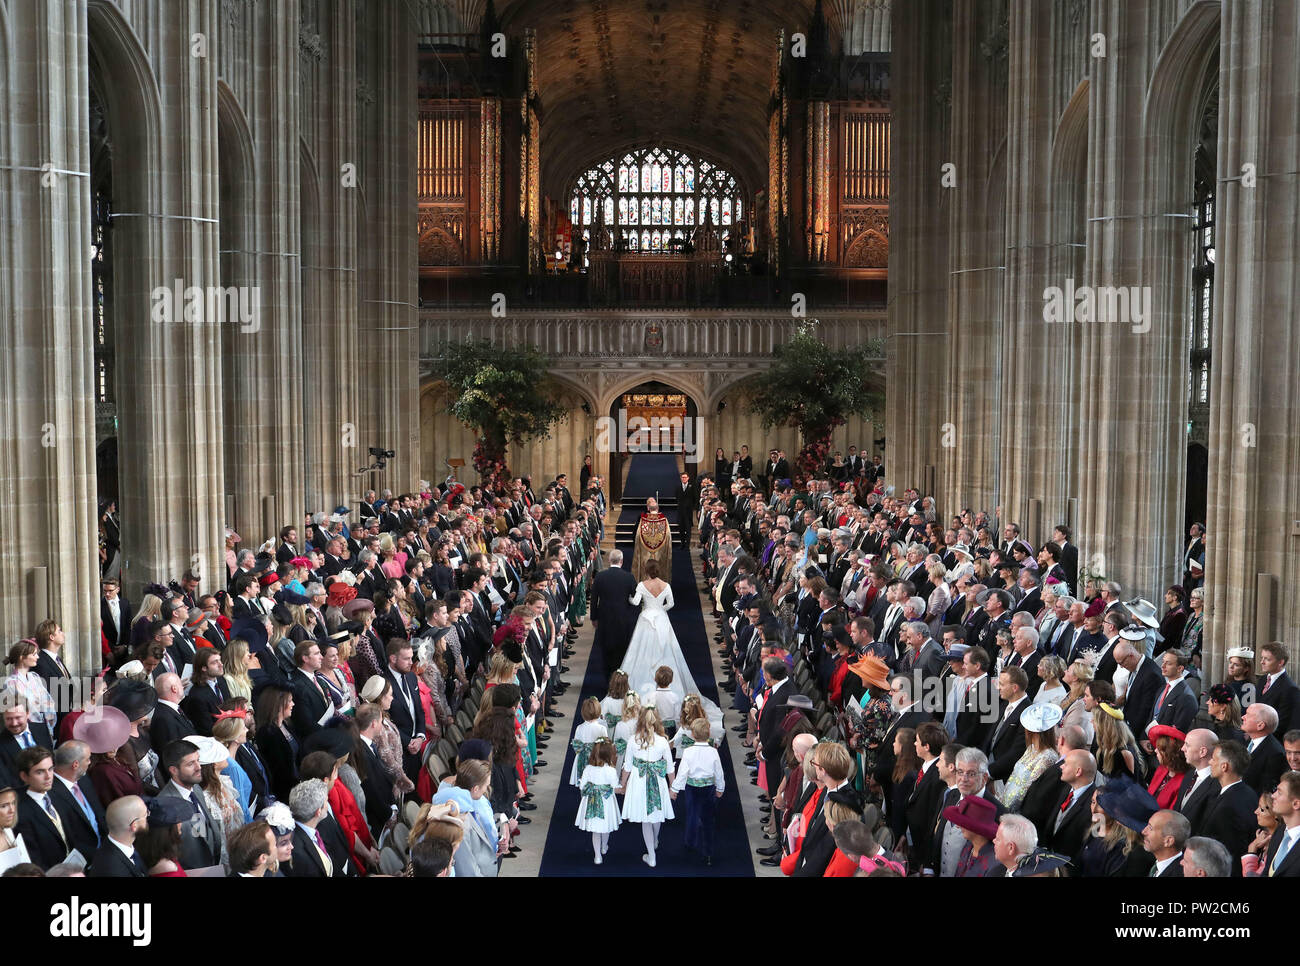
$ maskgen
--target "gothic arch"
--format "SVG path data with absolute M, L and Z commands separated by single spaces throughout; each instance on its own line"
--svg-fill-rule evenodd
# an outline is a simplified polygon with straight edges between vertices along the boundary
M 645 382 L 661 382 L 674 388 L 693 398 L 700 406 L 701 415 L 707 413 L 705 400 L 709 398 L 700 375 L 649 369 L 643 369 L 629 373 L 605 390 L 596 409 L 598 413 L 607 413 L 622 394 Z
M 430 226 L 420 235 L 418 243 L 418 262 L 420 266 L 437 266 L 460 265 L 463 261 L 463 253 L 459 241 L 450 233 L 437 226 Z

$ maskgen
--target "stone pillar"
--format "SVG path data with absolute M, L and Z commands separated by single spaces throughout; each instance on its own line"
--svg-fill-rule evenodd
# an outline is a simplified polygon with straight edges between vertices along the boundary
M 1224 678 L 1226 649 L 1280 639 L 1289 646 L 1291 675 L 1299 659 L 1295 644 L 1300 628 L 1300 609 L 1293 591 L 1299 553 L 1294 482 L 1300 469 L 1294 442 L 1300 435 L 1300 394 L 1294 378 L 1300 337 L 1294 325 L 1300 245 L 1295 214 L 1300 199 L 1293 171 L 1298 149 L 1295 93 L 1300 85 L 1300 68 L 1293 53 L 1300 33 L 1300 17 L 1292 2 L 1223 5 L 1219 114 L 1216 273 L 1211 375 L 1209 510 L 1206 567 L 1207 617 L 1203 656 L 1207 682 Z M 1256 624 L 1256 575 L 1273 574 L 1276 612 L 1272 624 Z
M 0 632 L 7 643 L 31 634 L 40 620 L 55 618 L 66 631 L 69 668 L 93 673 L 99 668 L 97 533 L 90 252 L 91 222 L 89 190 L 87 25 L 85 0 L 48 1 L 0 7 L 0 39 L 5 45 L 0 82 L 0 218 L 7 231 L 0 233 L 0 350 L 7 373 L 0 381 L 0 479 L 9 502 L 0 522 Z
M 116 328 L 124 591 L 135 600 L 142 584 L 175 578 L 188 568 L 199 569 L 206 588 L 224 584 L 224 495 L 221 326 L 218 242 L 217 34 L 219 4 L 214 0 L 140 0 L 123 10 L 108 0 L 90 0 L 87 6 L 91 55 L 103 70 L 110 139 L 113 145 L 113 323 Z
M 221 198 L 221 284 L 251 292 L 252 318 L 228 319 L 222 329 L 227 492 L 233 496 L 234 517 L 227 521 L 251 547 L 275 535 L 281 525 L 302 523 L 305 466 L 314 464 L 304 453 L 304 341 L 301 289 L 299 74 L 300 51 L 321 50 L 311 21 L 300 22 L 298 0 L 271 5 L 240 4 L 223 8 L 221 23 L 221 76 L 234 98 L 220 101 L 222 186 L 231 192 Z M 274 498 L 273 518 L 267 520 L 264 498 Z
M 1076 377 L 1079 326 L 1045 324 L 1043 290 L 1083 276 L 1084 216 L 1087 106 L 1086 90 L 1075 92 L 1086 65 L 1079 60 L 1087 48 L 1087 22 L 1081 11 L 1074 19 L 1060 5 L 1012 4 L 1009 22 L 1009 118 L 1007 149 L 1006 255 L 1004 333 L 1009 350 L 1003 354 L 1002 379 L 1004 427 L 999 465 L 1004 520 L 1019 521 L 1027 538 L 1039 545 L 1050 537 L 1055 524 L 1067 523 L 1069 498 L 1076 495 L 1079 466 L 1077 401 L 1072 390 Z M 1044 515 L 1038 532 L 1026 531 L 1028 500 L 1041 499 Z
M 354 0 L 317 0 L 304 4 L 304 20 L 320 38 L 322 58 L 303 57 L 301 116 L 304 147 L 299 163 L 311 172 L 311 192 L 304 183 L 303 200 L 302 278 L 303 408 L 305 437 L 306 511 L 330 511 L 340 502 L 351 506 L 365 488 L 365 479 L 352 474 L 369 462 L 362 434 L 355 361 L 358 357 L 357 212 L 361 181 L 357 119 L 359 98 L 372 105 L 374 92 L 359 89 L 356 68 L 356 13 Z M 286 521 L 298 521 L 286 513 Z
M 358 26 L 359 84 L 374 100 L 359 106 L 360 152 L 359 174 L 366 214 L 360 226 L 359 332 L 358 343 L 365 372 L 384 375 L 361 380 L 357 446 L 363 462 L 368 446 L 385 446 L 398 454 L 378 476 L 376 489 L 391 488 L 395 493 L 415 489 L 420 479 L 419 436 L 419 349 L 417 304 L 418 270 L 416 243 L 415 141 L 417 120 L 416 51 L 407 3 L 402 0 L 380 0 L 366 3 Z
M 965 507 L 991 509 L 1001 501 L 999 488 L 1004 366 L 1009 350 L 1003 336 L 1002 296 L 1005 271 L 1005 152 L 1000 149 L 1007 130 L 1007 47 L 1006 4 L 984 0 L 959 0 L 953 5 L 952 56 L 951 151 L 953 188 L 940 188 L 934 164 L 926 168 L 931 204 L 940 195 L 950 196 L 948 301 L 947 378 L 931 388 L 932 395 L 945 398 L 940 416 L 939 479 L 940 504 L 947 517 Z M 938 349 L 939 339 L 927 339 L 918 344 L 920 360 L 929 359 Z M 917 484 L 921 477 L 890 477 L 900 488 Z M 945 370 L 937 365 L 923 365 L 926 379 L 933 379 Z
M 1149 305 L 1148 319 L 1138 324 L 1130 311 L 1070 324 L 1080 332 L 1079 449 L 1084 466 L 1080 475 L 1080 561 L 1122 584 L 1126 598 L 1136 593 L 1161 606 L 1163 588 L 1179 577 L 1186 457 L 1187 312 L 1190 299 L 1191 236 L 1188 230 L 1197 118 L 1191 104 L 1218 39 L 1218 4 L 1195 5 L 1181 20 L 1173 6 L 1131 4 L 1121 0 L 1094 2 L 1089 30 L 1104 37 L 1107 55 L 1091 58 L 1089 100 L 1087 261 L 1084 285 L 1134 289 Z
M 929 374 L 947 371 L 946 325 L 949 261 L 948 232 L 952 190 L 940 188 L 942 165 L 951 161 L 948 138 L 952 59 L 952 4 L 938 0 L 919 0 L 893 12 L 894 59 L 891 170 L 891 211 L 889 342 L 887 350 L 886 480 L 900 490 L 921 480 L 924 466 L 940 464 L 943 390 Z

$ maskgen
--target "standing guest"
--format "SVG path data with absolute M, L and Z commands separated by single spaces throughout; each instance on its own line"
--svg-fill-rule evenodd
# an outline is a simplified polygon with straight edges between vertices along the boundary
M 32 863 L 44 870 L 65 860 L 70 848 L 62 819 L 53 802 L 50 793 L 55 777 L 52 753 L 48 748 L 38 746 L 26 749 L 19 754 L 16 763 L 18 777 L 27 790 L 19 799 L 16 832 L 20 835 Z
M 38 746 L 50 748 L 54 747 L 53 732 L 42 722 L 34 720 L 29 716 L 27 698 L 10 694 L 4 695 L 3 715 L 4 731 L 0 736 L 0 780 L 17 781 L 17 758 L 24 749 Z
M 1033 697 L 1033 704 L 1051 703 L 1058 704 L 1069 695 L 1068 688 L 1062 681 L 1067 671 L 1065 660 L 1055 655 L 1045 655 L 1037 664 L 1036 673 L 1041 683 Z
M 1206 709 L 1198 718 L 1198 723 L 1203 722 L 1221 741 L 1232 740 L 1244 744 L 1248 741 L 1241 726 L 1243 722 L 1240 705 L 1234 690 L 1228 684 L 1220 683 L 1210 687 L 1206 697 Z
M 352 744 L 350 737 L 341 729 L 332 727 L 324 729 L 313 737 L 312 743 L 326 745 L 321 750 L 311 751 L 302 760 L 299 770 L 300 780 L 318 779 L 325 784 L 330 814 L 337 825 L 351 865 L 359 875 L 364 875 L 367 869 L 378 870 L 380 857 L 366 820 L 352 794 L 339 778 L 341 768 L 351 750 Z
M 229 753 L 224 745 L 214 737 L 194 735 L 189 738 L 189 742 L 198 746 L 201 777 L 198 788 L 202 793 L 208 813 L 212 816 L 219 840 L 219 852 L 221 864 L 229 870 L 228 840 L 230 835 L 245 823 L 246 817 L 231 779 L 222 773 L 229 763 Z
M 160 751 L 173 741 L 183 738 L 196 732 L 196 728 L 180 706 L 185 697 L 181 679 L 176 673 L 164 673 L 155 678 L 154 683 L 157 699 L 149 729 L 152 746 Z
M 1002 801 L 1008 811 L 1018 812 L 1030 788 L 1044 772 L 1056 764 L 1060 757 L 1056 749 L 1056 727 L 1062 718 L 1062 712 L 1057 704 L 1034 704 L 1024 711 L 1020 718 L 1020 725 L 1023 730 L 1025 750 L 1013 768 L 1002 795 Z
M 224 684 L 229 698 L 242 698 L 251 701 L 252 697 L 253 685 L 250 671 L 260 669 L 260 662 L 256 655 L 250 654 L 248 642 L 241 638 L 236 638 L 231 640 L 221 654 L 222 663 L 224 671 Z
M 1196 837 L 1188 840 L 1184 850 L 1182 862 L 1185 877 L 1191 878 L 1206 877 L 1229 877 L 1237 870 L 1229 851 L 1222 843 L 1207 837 Z
M 1204 618 L 1204 609 L 1205 589 L 1200 586 L 1189 591 L 1188 602 L 1189 614 L 1183 629 L 1181 640 L 1177 642 L 1177 646 L 1191 657 L 1199 668 Z
M 37 662 L 34 669 L 50 694 L 65 693 L 71 680 L 71 675 L 60 653 L 65 641 L 64 631 L 55 620 L 46 620 L 38 624 L 35 631 L 35 640 L 38 647 Z
M 1079 858 L 1080 874 L 1084 877 L 1135 877 L 1148 875 L 1153 857 L 1141 847 L 1141 833 L 1157 809 L 1155 801 L 1142 787 L 1127 779 L 1120 778 L 1112 780 L 1093 794 L 1091 803 L 1093 823 L 1092 833 Z
M 798 877 L 823 877 L 835 849 L 834 839 L 826 824 L 825 810 L 828 802 L 835 801 L 850 805 L 860 814 L 862 806 L 861 796 L 849 786 L 849 776 L 853 767 L 853 760 L 847 748 L 838 742 L 824 742 L 816 746 L 811 756 L 817 781 L 824 791 L 808 825 L 791 875 Z
M 234 789 L 245 822 L 250 821 L 267 794 L 263 776 L 255 771 L 257 783 L 238 759 L 240 751 L 245 751 L 249 734 L 247 726 L 248 712 L 241 708 L 234 710 L 219 711 L 213 726 L 213 738 L 223 746 L 228 756 L 222 777 L 228 780 Z
M 274 683 L 263 688 L 258 698 L 254 719 L 260 723 L 255 732 L 254 741 L 258 756 L 265 767 L 269 780 L 269 793 L 278 800 L 285 801 L 292 787 L 297 783 L 298 739 L 288 724 L 294 708 L 294 694 L 289 688 Z
M 62 820 L 63 829 L 70 848 L 78 851 L 86 859 L 98 849 L 106 825 L 103 808 L 87 773 L 90 766 L 91 752 L 87 742 L 75 739 L 61 744 L 55 749 L 53 757 L 55 780 L 51 785 L 50 796 Z
M 232 877 L 270 877 L 276 873 L 276 836 L 266 821 L 249 822 L 232 834 L 229 844 Z
M 979 796 L 969 796 L 960 800 L 957 804 L 946 807 L 942 814 L 943 820 L 951 826 L 959 828 L 961 836 L 965 840 L 954 873 L 955 877 L 986 877 L 1002 867 L 995 860 L 993 841 L 998 831 L 997 805 Z
M 1236 693 L 1239 703 L 1246 704 L 1253 703 L 1257 695 L 1256 677 L 1254 671 L 1255 651 L 1248 647 L 1238 647 L 1227 650 L 1227 677 L 1225 682 Z
M 213 817 L 200 787 L 203 778 L 199 746 L 190 741 L 181 739 L 171 742 L 162 749 L 161 758 L 162 771 L 169 779 L 159 792 L 159 799 L 177 799 L 185 806 L 187 819 L 182 826 L 180 865 L 186 869 L 204 868 L 220 864 L 222 832 L 218 819 Z
M 101 801 L 106 804 L 123 795 L 155 794 L 158 784 L 158 754 L 153 749 L 146 721 L 156 708 L 157 694 L 153 686 L 124 677 L 105 693 L 100 722 L 104 729 L 103 733 L 83 732 L 82 736 L 92 747 L 91 777 Z M 110 707 L 120 711 L 128 723 L 124 731 L 111 723 Z
M 182 799 L 161 796 L 149 800 L 147 804 L 147 825 L 142 835 L 138 832 L 135 842 L 140 858 L 150 877 L 187 877 L 182 858 L 183 846 L 183 826 L 192 824 L 194 814 L 190 806 Z
M 1190 835 L 1190 824 L 1184 815 L 1168 809 L 1161 809 L 1153 814 L 1142 832 L 1143 848 L 1154 858 L 1154 864 L 1149 874 L 1150 877 L 1184 877 L 1181 860 L 1186 843 Z
M 182 703 L 184 713 L 194 725 L 194 733 L 203 736 L 210 736 L 214 718 L 222 704 L 232 696 L 225 682 L 225 671 L 222 654 L 213 648 L 203 647 L 198 650 L 194 658 L 190 691 Z
M 1197 830 L 1204 836 L 1217 840 L 1227 848 L 1229 855 L 1238 857 L 1246 853 L 1257 828 L 1255 813 L 1258 803 L 1259 794 L 1242 780 L 1249 767 L 1250 757 L 1244 746 L 1235 741 L 1223 741 L 1215 748 L 1211 763 L 1211 775 L 1218 780 L 1220 790 L 1207 807 Z M 1241 876 L 1241 868 L 1235 860 L 1232 864 L 1231 874 L 1235 877 Z
M 1180 790 L 1189 772 L 1189 766 L 1183 751 L 1186 735 L 1178 729 L 1168 725 L 1154 725 L 1148 733 L 1148 737 L 1154 744 L 1158 764 L 1148 788 L 1149 793 L 1156 798 L 1159 808 L 1163 810 L 1172 809 L 1178 800 Z
M 347 873 L 333 860 L 319 826 L 329 813 L 328 794 L 325 783 L 316 778 L 296 783 L 289 794 L 289 808 L 295 822 L 293 860 L 285 871 L 290 877 L 304 877 L 325 878 L 342 877 Z
M 105 812 L 106 832 L 102 843 L 91 859 L 87 873 L 87 877 L 116 877 L 129 878 L 148 877 L 147 869 L 135 845 L 136 838 L 147 830 L 148 814 L 144 800 L 138 796 L 131 795 L 118 798 L 109 805 Z
M 1159 637 L 1163 642 L 1160 648 L 1177 647 L 1181 644 L 1184 630 L 1188 621 L 1187 592 L 1180 584 L 1168 587 L 1163 598 L 1168 608 L 1162 618 L 1158 629 Z
M 494 877 L 498 874 L 499 856 L 508 846 L 507 839 L 500 834 L 488 795 L 492 782 L 492 766 L 484 759 L 461 756 L 455 775 L 441 785 L 430 804 L 435 808 L 449 804 L 457 806 L 464 829 L 464 836 L 454 855 L 456 877 Z M 612 793 L 618 779 L 611 764 L 606 764 L 608 773 L 603 775 L 610 793 L 600 792 L 602 803 L 608 805 L 607 818 L 611 813 L 617 825 L 617 803 Z M 611 744 L 599 757 L 613 761 L 613 750 Z M 585 811 L 584 803 L 580 807 L 580 818 Z M 603 853 L 597 852 L 597 865 Z M 594 831 L 593 842 L 600 836 Z M 607 834 L 604 843 L 607 848 Z
M 1290 678 L 1286 668 L 1288 657 L 1286 649 L 1280 642 L 1269 642 L 1258 647 L 1258 661 L 1260 676 L 1258 681 L 1257 700 L 1271 706 L 1278 713 L 1279 729 L 1283 732 L 1300 727 L 1300 689 Z
M 412 670 L 413 662 L 413 651 L 411 643 L 403 638 L 395 637 L 389 641 L 386 648 L 387 662 L 385 677 L 392 689 L 392 701 L 388 712 L 390 719 L 396 726 L 401 738 L 403 757 L 403 771 L 412 781 L 418 773 L 420 765 L 418 753 L 426 737 L 426 725 L 423 709 L 420 703 L 418 679 Z
M 29 863 L 29 857 L 20 835 L 15 831 L 18 822 L 19 798 L 19 791 L 11 786 L 0 787 L 0 856 L 12 849 L 18 848 L 22 850 L 16 855 L 19 863 Z
M 5 707 L 11 706 L 14 698 L 21 698 L 25 700 L 30 720 L 47 728 L 52 736 L 55 732 L 57 717 L 55 704 L 44 682 L 35 669 L 39 661 L 40 649 L 34 639 L 23 639 L 10 648 L 5 662 L 11 669 L 0 690 L 0 702 L 6 702 Z
M 1287 770 L 1285 752 L 1282 745 L 1274 735 L 1278 724 L 1278 711 L 1266 704 L 1258 702 L 1248 707 L 1243 717 L 1243 729 L 1248 740 L 1247 748 L 1251 759 L 1249 767 L 1243 776 L 1243 780 L 1260 794 L 1271 793 L 1282 773 Z
M 375 751 L 383 766 L 383 770 L 389 781 L 393 798 L 398 799 L 414 789 L 414 784 L 405 772 L 403 764 L 404 758 L 402 735 L 389 713 L 394 703 L 392 679 L 387 676 L 377 676 L 366 682 L 361 695 L 363 701 L 375 704 L 381 712 L 378 731 L 373 739 Z

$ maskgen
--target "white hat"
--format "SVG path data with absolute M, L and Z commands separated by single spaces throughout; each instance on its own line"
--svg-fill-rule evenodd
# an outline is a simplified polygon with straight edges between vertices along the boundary
M 1226 656 L 1229 659 L 1235 658 L 1254 661 L 1255 653 L 1253 649 L 1248 647 L 1240 646 L 1239 647 L 1231 648 L 1227 651 Z
M 1042 733 L 1056 726 L 1062 718 L 1064 713 L 1058 704 L 1050 703 L 1034 704 L 1023 712 L 1020 719 L 1023 727 L 1030 732 Z
M 1126 641 L 1134 642 L 1145 641 L 1146 637 L 1145 631 L 1141 625 L 1135 624 L 1131 624 L 1120 630 L 1119 637 Z
M 1125 607 L 1129 610 L 1132 616 L 1147 627 L 1157 628 L 1159 624 L 1156 608 L 1151 602 L 1139 597 L 1125 603 Z
M 257 817 L 267 822 L 278 836 L 292 833 L 296 825 L 288 805 L 282 802 L 277 802 L 261 810 Z
M 228 760 L 229 754 L 225 746 L 214 738 L 196 735 L 191 735 L 183 739 L 197 746 L 199 750 L 199 765 L 214 764 Z

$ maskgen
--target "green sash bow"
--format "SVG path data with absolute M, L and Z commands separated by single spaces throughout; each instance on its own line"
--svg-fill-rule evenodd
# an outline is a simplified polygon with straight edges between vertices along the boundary
M 581 791 L 586 800 L 585 819 L 595 819 L 605 819 L 605 800 L 611 797 L 614 793 L 613 786 L 606 784 L 596 784 L 589 782 L 582 786 Z
M 589 756 L 594 743 L 588 743 L 575 739 L 571 742 L 571 746 L 577 754 L 577 762 L 576 764 L 577 774 L 580 778 L 588 762 Z
M 627 748 L 627 739 L 619 738 L 614 740 L 614 745 L 619 756 L 625 755 Z
M 646 809 L 649 814 L 658 811 L 662 808 L 662 799 L 659 781 L 654 779 L 665 777 L 667 772 L 667 763 L 662 759 L 648 761 L 643 759 L 633 758 L 632 762 L 646 785 Z
M 603 716 L 606 723 L 611 732 L 622 719 L 619 715 L 615 715 L 607 713 Z

